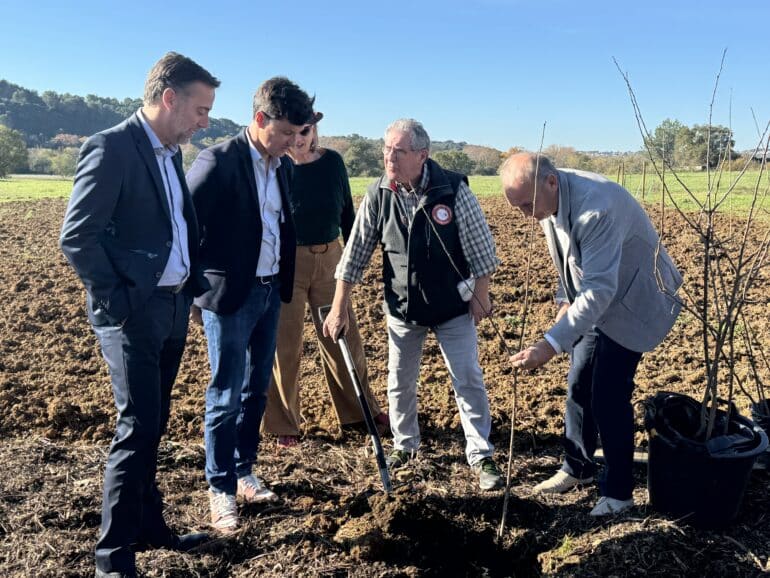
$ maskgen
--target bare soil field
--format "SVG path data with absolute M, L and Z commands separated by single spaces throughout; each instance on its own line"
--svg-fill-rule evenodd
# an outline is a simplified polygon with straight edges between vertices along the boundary
M 770 477 L 766 471 L 754 471 L 738 522 L 723 532 L 702 531 L 660 516 L 647 506 L 645 465 L 636 466 L 635 508 L 625 515 L 598 521 L 587 515 L 599 494 L 593 484 L 554 498 L 534 497 L 530 488 L 558 468 L 567 365 L 565 356 L 538 372 L 519 375 L 511 496 L 506 534 L 497 541 L 504 492 L 482 493 L 463 457 L 463 437 L 447 372 L 434 339 L 426 343 L 420 380 L 420 412 L 424 443 L 419 459 L 397 476 L 395 492 L 383 495 L 367 436 L 337 430 L 316 358 L 316 347 L 308 324 L 301 377 L 306 428 L 301 442 L 296 448 L 280 449 L 271 438 L 264 439 L 257 469 L 282 499 L 276 504 L 245 508 L 245 526 L 236 536 L 212 542 L 195 553 L 150 552 L 138 554 L 139 571 L 148 576 L 406 576 L 757 576 L 770 571 Z M 93 549 L 100 521 L 102 467 L 113 429 L 114 413 L 108 374 L 84 313 L 84 291 L 56 245 L 66 200 L 0 204 L 0 566 L 0 576 L 93 576 Z M 175 389 L 169 429 L 161 448 L 159 482 L 167 503 L 167 521 L 180 532 L 206 528 L 208 516 L 202 438 L 204 393 L 209 374 L 203 331 L 193 326 Z M 498 198 L 481 200 L 492 227 L 502 264 L 493 281 L 495 322 L 512 348 L 517 347 L 521 325 L 529 225 Z M 665 343 L 644 357 L 637 373 L 637 402 L 661 389 L 698 394 L 703 380 L 698 323 L 684 313 Z M 490 397 L 497 462 L 504 467 L 510 434 L 514 378 L 501 344 L 489 320 L 480 325 L 480 356 Z M 377 257 L 355 295 L 355 307 L 364 338 L 373 390 L 385 407 L 386 343 Z M 538 227 L 531 251 L 532 298 L 526 341 L 537 339 L 553 318 L 554 273 Z M 667 247 L 688 278 L 698 274 L 700 264 L 695 242 L 674 215 L 666 215 Z M 770 343 L 767 273 L 757 288 L 751 308 L 766 317 L 758 339 Z M 647 442 L 637 416 L 637 446 Z M 738 405 L 747 414 L 747 400 L 739 396 Z

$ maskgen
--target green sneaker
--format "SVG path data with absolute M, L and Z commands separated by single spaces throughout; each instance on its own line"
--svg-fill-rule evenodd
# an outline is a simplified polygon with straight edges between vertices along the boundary
M 386 459 L 386 464 L 389 470 L 394 470 L 402 467 L 411 459 L 411 455 L 409 451 L 397 449 L 393 449 L 390 454 Z
M 481 490 L 493 490 L 501 487 L 503 484 L 501 475 L 494 461 L 491 457 L 486 457 L 481 460 L 472 466 L 473 471 L 479 475 L 479 486 Z

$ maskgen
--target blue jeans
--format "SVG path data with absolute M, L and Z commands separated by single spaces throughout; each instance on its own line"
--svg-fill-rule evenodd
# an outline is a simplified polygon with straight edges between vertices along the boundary
M 249 475 L 257 455 L 260 425 L 264 414 L 276 345 L 277 327 L 280 310 L 279 282 L 264 284 L 255 281 L 244 303 L 233 314 L 221 315 L 204 309 L 202 313 L 211 369 L 211 379 L 206 392 L 205 426 L 206 478 L 212 490 L 235 495 L 238 477 Z
M 605 468 L 599 482 L 601 495 L 623 500 L 631 499 L 634 483 L 632 474 L 634 439 L 634 422 L 631 398 L 634 386 L 634 376 L 642 354 L 624 348 L 597 329 L 593 329 L 585 334 L 573 349 L 568 377 L 568 388 L 565 421 L 565 459 L 562 469 L 569 474 L 580 479 L 595 476 L 596 465 L 593 459 L 597 444 L 597 433 L 601 440 L 605 458 Z
M 108 325 L 93 327 L 110 372 L 115 403 L 118 414 L 116 428 L 105 467 L 101 531 L 95 550 L 96 565 L 101 571 L 130 573 L 135 572 L 135 557 L 132 545 L 138 543 L 162 546 L 171 542 L 172 534 L 162 516 L 162 498 L 155 481 L 158 447 L 169 417 L 171 392 L 185 345 L 191 298 L 181 293 L 177 294 L 156 290 L 142 307 L 133 312 L 122 326 Z

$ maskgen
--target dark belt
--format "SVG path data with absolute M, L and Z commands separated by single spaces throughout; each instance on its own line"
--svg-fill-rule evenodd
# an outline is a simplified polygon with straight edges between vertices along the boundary
M 270 284 L 278 280 L 279 276 L 277 273 L 273 275 L 265 276 L 259 277 L 261 276 L 255 276 L 255 283 L 265 285 Z
M 185 286 L 185 282 L 172 286 L 157 286 L 156 289 L 160 291 L 173 293 L 174 294 L 178 294 L 183 290 Z

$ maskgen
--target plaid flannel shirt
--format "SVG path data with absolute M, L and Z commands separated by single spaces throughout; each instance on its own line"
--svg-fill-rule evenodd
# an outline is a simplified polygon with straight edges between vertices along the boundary
M 463 180 L 458 189 L 455 204 L 455 212 L 460 244 L 472 276 L 477 278 L 492 274 L 500 263 L 496 255 L 494 241 L 478 201 L 468 185 Z M 377 227 L 378 215 L 369 203 L 367 194 L 359 206 L 349 239 L 335 273 L 335 278 L 354 284 L 360 282 L 379 238 Z M 410 229 L 424 191 L 428 186 L 429 173 L 426 165 L 423 165 L 421 181 L 417 188 L 410 190 L 399 182 L 394 192 L 399 209 L 406 217 Z

